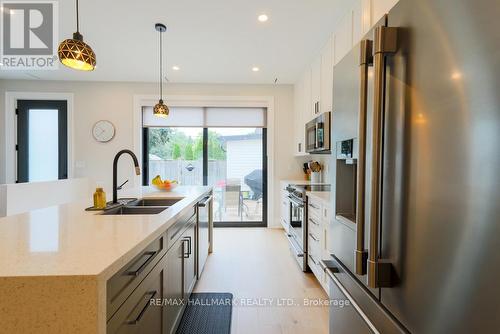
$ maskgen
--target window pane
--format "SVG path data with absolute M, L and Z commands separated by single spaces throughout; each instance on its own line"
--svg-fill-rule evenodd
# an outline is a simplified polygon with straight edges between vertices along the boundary
M 29 127 L 28 131 L 29 145 L 29 159 L 28 163 L 29 169 L 29 181 L 44 181 L 57 180 L 59 172 L 59 161 L 58 114 L 58 110 L 29 109 Z
M 214 220 L 220 222 L 235 222 L 262 221 L 263 199 L 263 151 L 262 153 L 263 143 L 262 129 L 258 128 L 209 128 L 208 137 L 208 184 L 214 186 Z
M 203 185 L 203 128 L 149 128 L 149 183 L 157 174 L 163 179 L 175 180 L 184 185 Z

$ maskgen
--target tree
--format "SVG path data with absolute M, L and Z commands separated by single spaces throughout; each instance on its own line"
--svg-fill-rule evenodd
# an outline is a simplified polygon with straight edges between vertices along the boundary
M 209 159 L 216 160 L 225 160 L 226 158 L 226 153 L 224 149 L 223 150 L 223 145 L 220 139 L 218 134 L 214 131 L 208 131 L 208 155 Z
M 179 145 L 180 144 L 175 143 L 173 146 L 172 155 L 172 159 L 176 160 L 180 158 L 181 156 L 181 149 Z
M 184 157 L 185 160 L 194 160 L 194 157 L 192 148 L 192 144 L 187 144 L 185 148 L 185 152 Z
M 203 138 L 204 137 L 201 136 L 197 137 L 194 143 L 193 156 L 194 154 L 194 160 L 198 160 L 203 158 Z

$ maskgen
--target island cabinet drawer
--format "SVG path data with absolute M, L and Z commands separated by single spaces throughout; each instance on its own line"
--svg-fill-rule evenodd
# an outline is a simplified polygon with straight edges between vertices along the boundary
M 113 334 L 117 333 L 124 334 L 140 334 L 144 333 L 153 334 L 160 334 L 164 333 L 165 323 L 165 311 L 166 307 L 163 301 L 165 297 L 166 275 L 167 266 L 166 263 L 167 259 L 165 255 L 160 261 L 132 293 L 130 296 L 114 315 L 107 323 L 107 334 Z
M 111 318 L 122 304 L 124 303 L 134 290 L 153 268 L 167 251 L 167 243 L 165 233 L 164 233 L 151 243 L 118 272 L 107 281 L 107 319 Z
M 175 222 L 175 224 L 168 228 L 166 235 L 167 235 L 167 248 L 168 250 L 183 233 L 188 226 L 192 221 L 192 220 L 196 218 L 196 207 L 192 207 L 191 209 Z

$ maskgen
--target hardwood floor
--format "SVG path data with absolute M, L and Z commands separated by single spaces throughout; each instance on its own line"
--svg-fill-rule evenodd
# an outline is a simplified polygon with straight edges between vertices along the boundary
M 312 273 L 303 273 L 289 252 L 287 241 L 282 230 L 261 228 L 215 228 L 214 233 L 214 251 L 208 258 L 202 277 L 196 286 L 195 292 L 231 292 L 234 296 L 236 304 L 233 308 L 232 325 L 232 334 L 259 333 L 328 333 L 328 307 L 312 306 L 304 306 L 304 299 L 313 300 L 329 298 Z M 298 305 L 294 306 L 279 306 L 291 302 Z M 240 305 L 244 302 L 252 306 Z

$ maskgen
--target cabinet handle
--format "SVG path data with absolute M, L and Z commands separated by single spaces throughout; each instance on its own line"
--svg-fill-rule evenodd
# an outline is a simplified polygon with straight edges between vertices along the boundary
M 313 223 L 315 225 L 319 226 L 320 224 L 316 222 L 316 221 L 311 218 L 309 218 L 309 221 Z
M 311 203 L 309 203 L 309 206 L 313 208 L 314 209 L 318 209 L 320 208 Z
M 186 236 L 188 243 L 188 258 L 192 253 L 192 240 L 191 236 Z
M 183 238 L 181 242 L 182 242 L 182 258 L 189 258 L 190 253 L 189 248 L 189 241 L 187 237 Z M 187 253 L 186 251 L 186 247 L 184 246 L 187 242 Z
M 150 300 L 153 299 L 157 292 L 156 290 L 154 291 L 150 291 L 146 292 L 145 296 L 149 295 L 146 305 L 144 305 L 142 309 L 136 318 L 136 319 L 133 320 L 128 322 L 129 325 L 135 325 L 139 323 L 145 313 L 147 309 L 150 305 Z
M 319 238 L 318 240 L 313 234 L 309 233 L 309 235 L 314 241 L 319 242 Z
M 127 270 L 126 275 L 133 276 L 139 276 L 141 273 L 154 257 L 157 253 L 157 251 L 148 251 L 143 254 L 142 257 L 147 256 L 147 257 L 146 261 L 141 264 L 141 265 L 137 270 L 133 271 L 128 271 Z
M 395 53 L 397 50 L 397 28 L 383 27 L 377 27 L 375 31 L 374 56 L 374 91 L 372 139 L 373 150 L 371 164 L 372 177 L 371 182 L 370 230 L 369 254 L 367 264 L 368 286 L 372 288 L 385 287 L 391 287 L 390 281 L 392 265 L 387 262 L 379 262 L 379 249 L 380 204 L 382 148 L 383 143 L 382 134 L 383 130 L 382 128 L 384 91 L 385 56 L 389 53 Z

